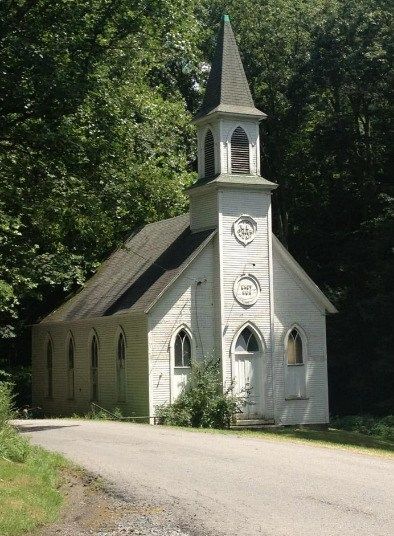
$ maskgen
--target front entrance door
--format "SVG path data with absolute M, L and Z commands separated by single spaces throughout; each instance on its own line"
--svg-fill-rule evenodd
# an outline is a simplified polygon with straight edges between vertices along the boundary
M 261 418 L 262 412 L 262 368 L 261 364 L 262 358 L 262 353 L 256 337 L 250 328 L 246 327 L 239 336 L 235 345 L 234 366 L 234 376 L 235 388 L 236 394 L 244 401 L 241 405 L 241 413 L 237 415 L 237 419 L 248 419 Z

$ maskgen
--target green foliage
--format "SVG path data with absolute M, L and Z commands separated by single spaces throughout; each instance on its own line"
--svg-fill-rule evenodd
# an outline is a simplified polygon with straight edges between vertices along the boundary
M 165 405 L 158 408 L 156 413 L 161 424 L 209 428 L 229 428 L 232 417 L 239 409 L 243 397 L 234 396 L 232 384 L 224 393 L 223 390 L 219 363 L 216 359 L 206 358 L 205 360 L 193 362 L 187 384 L 176 401 L 169 405 Z
M 59 490 L 59 469 L 66 467 L 67 463 L 59 454 L 50 453 L 36 447 L 31 447 L 23 464 L 0 459 L 0 501 L 1 505 L 0 512 L 0 534 L 7 536 L 15 536 L 30 533 L 36 528 L 56 520 L 64 498 Z
M 377 418 L 370 415 L 350 415 L 352 416 L 337 417 L 331 418 L 331 426 L 349 431 L 355 431 L 364 434 L 383 438 L 394 442 L 394 415 L 389 415 L 382 418 Z
M 0 90 L 0 337 L 14 336 L 23 324 L 35 321 L 38 314 L 46 312 L 86 279 L 108 252 L 138 225 L 183 212 L 185 205 L 183 189 L 195 176 L 190 171 L 192 129 L 185 103 L 178 89 L 177 79 L 191 88 L 197 51 L 194 36 L 197 24 L 192 15 L 192 4 L 183 0 L 160 0 L 154 3 L 98 0 L 82 0 L 48 4 L 43 0 L 32 2 L 24 0 L 16 3 L 4 2 L 0 8 L 2 74 Z M 47 301 L 40 307 L 44 295 Z
M 179 214 L 186 208 L 183 188 L 194 179 L 195 133 L 189 119 L 197 107 L 206 74 L 203 62 L 209 62 L 220 16 L 227 11 L 232 21 L 256 105 L 269 115 L 261 126 L 262 175 L 280 185 L 273 195 L 273 219 L 275 232 L 310 275 L 336 304 L 340 314 L 327 321 L 331 409 L 339 414 L 392 412 L 393 403 L 392 378 L 394 374 L 392 315 L 394 270 L 392 238 L 394 234 L 393 187 L 391 167 L 392 127 L 392 10 L 388 0 L 259 0 L 160 0 L 153 2 L 66 0 L 58 2 L 2 2 L 0 12 L 2 75 L 0 83 L 0 337 L 27 337 L 25 327 L 55 307 L 93 272 L 108 253 L 136 227 L 150 221 Z M 18 346 L 11 340 L 0 355 L 0 362 L 18 353 Z
M 13 405 L 12 384 L 5 378 L 4 380 L 4 373 L 2 373 L 0 377 L 0 457 L 9 460 L 17 462 L 24 462 L 29 452 L 29 444 L 7 423 L 14 415 Z

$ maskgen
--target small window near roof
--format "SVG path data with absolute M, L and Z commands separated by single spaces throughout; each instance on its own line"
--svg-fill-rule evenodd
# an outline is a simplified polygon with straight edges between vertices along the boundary
M 175 367 L 191 367 L 191 343 L 190 338 L 186 331 L 182 329 L 177 335 L 175 341 L 175 346 L 174 350 L 175 356 Z
M 259 352 L 259 346 L 255 335 L 249 327 L 245 327 L 239 336 L 237 340 L 235 351 L 240 353 L 245 352 Z
M 204 149 L 205 173 L 205 178 L 212 178 L 215 174 L 215 163 L 214 140 L 213 135 L 211 130 L 208 130 L 205 136 Z
M 288 365 L 292 365 L 303 364 L 303 346 L 302 340 L 300 334 L 296 328 L 293 328 L 288 337 L 287 342 L 286 352 L 287 362 Z
M 250 173 L 249 141 L 247 136 L 243 128 L 237 127 L 234 131 L 231 138 L 231 172 L 237 174 L 246 174 Z

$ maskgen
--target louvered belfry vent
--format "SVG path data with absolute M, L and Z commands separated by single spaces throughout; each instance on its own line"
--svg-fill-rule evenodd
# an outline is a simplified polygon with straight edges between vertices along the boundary
M 233 133 L 231 139 L 231 172 L 239 174 L 246 174 L 250 173 L 249 141 L 247 136 L 245 132 L 241 127 L 237 127 Z
M 205 178 L 212 178 L 215 174 L 215 163 L 214 144 L 214 140 L 213 135 L 211 130 L 208 130 L 205 136 L 204 150 L 205 170 Z

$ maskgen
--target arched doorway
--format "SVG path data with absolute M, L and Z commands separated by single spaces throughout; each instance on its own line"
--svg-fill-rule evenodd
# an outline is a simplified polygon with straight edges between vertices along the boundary
M 244 399 L 242 406 L 242 413 L 237 416 L 238 419 L 247 419 L 260 418 L 263 412 L 262 362 L 263 348 L 262 342 L 256 331 L 250 325 L 246 325 L 235 337 L 232 350 L 233 356 L 233 377 L 236 394 Z

